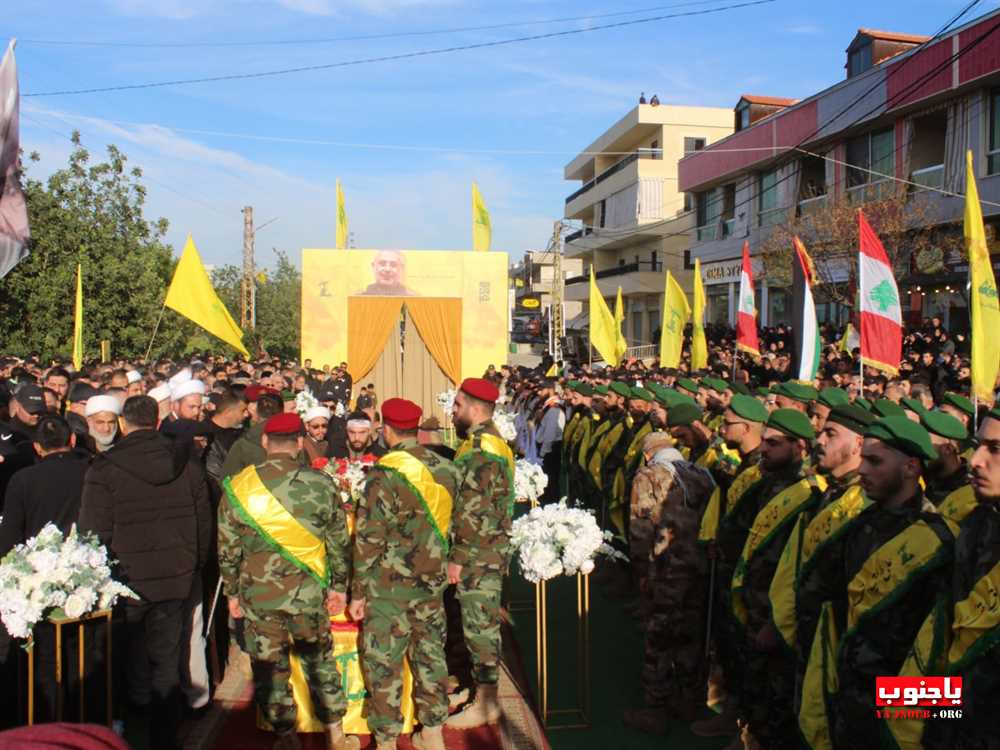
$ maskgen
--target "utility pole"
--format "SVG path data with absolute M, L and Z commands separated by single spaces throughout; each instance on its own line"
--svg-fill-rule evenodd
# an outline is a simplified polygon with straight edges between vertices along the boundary
M 252 207 L 248 206 L 242 209 L 244 221 L 243 244 L 243 268 L 241 288 L 241 327 L 244 331 L 253 329 L 255 325 L 255 290 L 254 267 L 254 242 L 253 211 Z
M 554 255 L 553 262 L 553 282 L 551 296 L 552 300 L 550 310 L 550 324 L 552 332 L 552 345 L 551 352 L 554 362 L 559 363 L 563 361 L 562 339 L 565 335 L 564 308 L 564 278 L 562 268 L 563 243 L 562 222 L 557 220 L 554 229 L 552 243 Z

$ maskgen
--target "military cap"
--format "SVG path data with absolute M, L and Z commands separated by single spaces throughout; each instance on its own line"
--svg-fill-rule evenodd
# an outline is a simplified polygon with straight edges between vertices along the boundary
M 766 398 L 771 395 L 771 391 L 768 387 L 760 386 L 755 391 L 757 396 Z
M 872 406 L 872 412 L 880 417 L 892 417 L 905 416 L 905 411 L 899 405 L 888 399 L 877 399 Z
M 588 397 L 592 396 L 594 393 L 594 388 L 590 384 L 583 382 L 579 382 L 575 389 L 576 392 L 583 396 Z
M 303 424 L 301 418 L 295 412 L 277 414 L 269 418 L 265 424 L 264 430 L 264 434 L 285 435 L 295 435 L 300 434 L 303 428 Z
M 678 378 L 675 383 L 675 386 L 688 392 L 696 395 L 698 391 L 698 385 L 692 380 L 688 378 Z
M 659 383 L 655 381 L 650 381 L 645 383 L 644 387 L 653 394 L 654 398 L 658 397 L 663 391 L 664 387 Z
M 727 388 L 732 391 L 736 394 L 740 394 L 748 396 L 752 395 L 750 390 L 748 386 L 742 383 L 737 382 L 727 383 Z
M 611 391 L 607 385 L 600 384 L 595 386 L 594 387 L 594 392 L 598 395 L 606 395 Z
M 399 430 L 414 430 L 418 428 L 422 414 L 422 409 L 413 402 L 399 398 L 390 398 L 382 404 L 382 415 L 384 423 Z
M 921 425 L 929 432 L 951 440 L 964 441 L 968 439 L 968 432 L 960 420 L 949 414 L 935 410 L 933 411 L 926 411 L 921 414 Z
M 768 412 L 765 406 L 756 399 L 750 396 L 741 394 L 734 394 L 728 408 L 740 417 L 753 422 L 764 423 L 768 420 Z
M 815 439 L 815 431 L 808 417 L 797 409 L 782 408 L 771 411 L 765 426 L 778 430 L 791 438 L 810 440 Z
M 849 398 L 847 393 L 839 388 L 829 387 L 821 390 L 818 395 L 817 401 L 822 404 L 832 409 L 837 406 L 849 403 Z
M 294 401 L 296 396 L 294 392 L 290 390 L 282 390 L 280 393 L 283 402 Z
M 988 412 L 986 416 L 993 419 L 1000 420 L 1000 404 Z
M 960 410 L 969 416 L 974 416 L 975 408 L 973 404 L 968 398 L 952 392 L 946 392 L 942 399 L 943 404 L 948 404 Z
M 906 410 L 912 411 L 918 415 L 924 414 L 927 410 L 919 399 L 908 397 L 901 398 L 901 406 Z
M 702 385 L 721 394 L 730 386 L 725 381 L 719 378 L 711 377 L 706 377 L 702 379 Z
M 834 406 L 827 418 L 827 422 L 834 422 L 842 425 L 859 435 L 863 435 L 869 426 L 877 420 L 872 413 L 857 405 L 848 403 Z
M 629 385 L 620 381 L 613 381 L 609 387 L 610 391 L 624 398 L 631 398 L 631 389 Z
M 569 390 L 576 391 L 581 383 L 577 380 L 571 379 L 566 382 L 564 387 Z
M 257 401 L 262 394 L 269 394 L 278 395 L 278 391 L 272 388 L 263 386 L 258 384 L 251 384 L 245 388 L 244 393 L 245 398 L 249 403 L 253 403 Z
M 495 384 L 486 379 L 476 378 L 466 378 L 460 386 L 460 390 L 476 399 L 489 403 L 495 403 L 499 397 L 499 391 Z
M 648 402 L 654 402 L 654 395 L 648 388 L 634 387 L 630 388 L 630 394 L 629 398 L 636 400 L 640 400 Z
M 906 417 L 892 416 L 878 419 L 866 430 L 864 437 L 877 439 L 889 446 L 909 456 L 923 460 L 933 460 L 937 458 L 937 453 L 932 444 L 926 429 Z
M 808 403 L 817 399 L 818 395 L 817 390 L 813 386 L 791 381 L 779 383 L 774 389 L 775 394 L 784 396 L 803 403 Z
M 683 426 L 690 426 L 693 422 L 702 419 L 702 411 L 695 403 L 690 403 L 682 402 L 669 408 L 667 421 L 668 427 Z
M 872 409 L 872 404 L 869 400 L 862 397 L 857 397 L 853 403 L 854 403 L 869 411 Z

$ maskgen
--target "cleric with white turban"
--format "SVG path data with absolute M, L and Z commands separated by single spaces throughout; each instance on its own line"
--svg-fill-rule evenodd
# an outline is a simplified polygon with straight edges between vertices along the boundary
M 89 434 L 93 439 L 98 452 L 106 451 L 113 445 L 118 433 L 118 418 L 121 412 L 121 402 L 115 396 L 103 394 L 93 396 L 86 401 L 85 416 L 88 424 Z

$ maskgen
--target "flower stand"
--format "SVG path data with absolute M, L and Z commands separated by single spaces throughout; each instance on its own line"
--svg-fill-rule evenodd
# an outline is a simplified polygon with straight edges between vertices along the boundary
M 577 662 L 580 672 L 577 682 L 577 707 L 554 709 L 549 706 L 548 640 L 547 584 L 544 579 L 535 584 L 536 648 L 537 697 L 540 716 L 544 727 L 549 730 L 566 729 L 588 729 L 591 725 L 591 652 L 589 615 L 590 609 L 590 597 L 589 574 L 576 573 L 577 609 L 576 613 L 577 635 Z

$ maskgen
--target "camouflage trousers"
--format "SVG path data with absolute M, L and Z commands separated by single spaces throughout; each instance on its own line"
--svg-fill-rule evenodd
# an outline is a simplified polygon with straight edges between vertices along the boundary
M 691 713 L 704 704 L 706 695 L 705 652 L 705 613 L 706 591 L 704 578 L 697 575 L 671 577 L 667 580 L 651 580 L 652 596 L 652 609 L 646 622 L 644 658 L 641 679 L 645 703 L 649 707 L 666 707 L 681 714 Z
M 329 617 L 325 611 L 295 614 L 280 612 L 256 613 L 247 608 L 245 612 L 245 633 L 248 652 L 251 658 L 255 700 L 265 718 L 276 732 L 284 732 L 295 727 L 296 709 L 289 681 L 291 676 L 289 657 L 293 651 L 301 661 L 316 715 L 325 724 L 339 723 L 347 709 L 346 698 L 341 688 L 341 677 L 334 658 L 332 638 L 329 627 Z
M 494 684 L 498 683 L 501 646 L 500 608 L 503 575 L 500 571 L 476 570 L 464 575 L 457 589 L 457 594 L 461 609 L 463 634 L 471 658 L 473 678 L 479 684 Z
M 363 631 L 361 663 L 368 691 L 367 722 L 376 742 L 388 742 L 399 736 L 403 726 L 401 711 L 403 658 L 407 656 L 413 677 L 413 698 L 418 720 L 425 726 L 441 726 L 448 717 L 448 673 L 445 655 L 446 622 L 443 598 L 439 596 L 434 598 L 410 599 L 377 598 L 368 602 Z
M 789 653 L 777 652 L 768 654 L 758 650 L 753 642 L 747 642 L 745 650 L 746 657 L 743 688 L 741 692 L 743 699 L 741 711 L 749 725 L 749 731 L 761 745 L 769 750 L 799 750 L 805 747 L 799 731 L 797 715 L 794 708 L 796 674 L 794 657 Z

